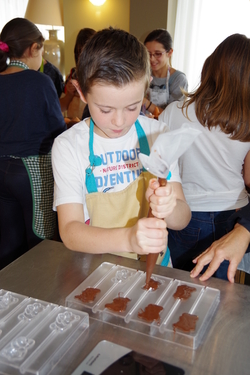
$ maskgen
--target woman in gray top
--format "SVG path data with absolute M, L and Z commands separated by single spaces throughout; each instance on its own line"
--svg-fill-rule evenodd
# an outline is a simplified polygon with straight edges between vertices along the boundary
M 175 69 L 171 65 L 171 57 L 173 52 L 172 43 L 173 45 L 172 38 L 168 31 L 164 29 L 156 29 L 149 33 L 144 42 L 145 45 L 149 53 L 152 73 L 152 80 L 143 102 L 147 111 L 153 114 L 161 113 L 164 108 L 173 101 L 177 101 L 183 99 L 183 95 L 181 89 L 188 90 L 188 83 L 185 74 Z

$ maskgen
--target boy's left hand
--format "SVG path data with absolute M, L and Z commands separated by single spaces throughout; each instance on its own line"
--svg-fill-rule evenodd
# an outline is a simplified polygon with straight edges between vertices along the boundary
M 168 185 L 161 187 L 157 179 L 150 179 L 149 186 L 146 192 L 146 198 L 149 202 L 153 215 L 158 218 L 164 219 L 168 217 L 168 216 L 172 214 L 177 204 L 177 200 L 176 195 L 170 182 L 166 184 Z

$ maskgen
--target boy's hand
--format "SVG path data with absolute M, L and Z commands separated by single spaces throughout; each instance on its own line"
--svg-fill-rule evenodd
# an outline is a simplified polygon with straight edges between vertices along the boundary
M 133 227 L 129 228 L 130 232 L 129 235 L 130 245 L 131 251 L 135 252 L 139 254 L 158 253 L 166 250 L 167 244 L 167 237 L 166 222 L 163 220 L 155 218 L 143 218 L 138 220 L 138 221 Z
M 169 183 L 165 186 L 161 187 L 157 179 L 150 179 L 149 186 L 146 192 L 146 199 L 149 201 L 152 213 L 155 217 L 162 219 L 166 218 L 172 214 L 177 204 L 177 199 L 172 187 L 171 183 Z

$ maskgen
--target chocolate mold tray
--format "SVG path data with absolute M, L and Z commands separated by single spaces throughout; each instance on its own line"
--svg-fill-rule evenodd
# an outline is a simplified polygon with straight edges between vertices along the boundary
M 79 338 L 89 326 L 89 318 L 87 313 L 28 297 L 8 291 L 0 289 L 0 373 L 47 375 L 66 353 L 69 349 Z
M 152 279 L 159 283 L 158 289 L 154 290 L 145 290 L 146 273 L 142 271 L 124 267 L 110 263 L 104 262 L 83 281 L 66 299 L 66 306 L 76 309 L 88 312 L 90 316 L 108 323 L 116 325 L 164 340 L 176 343 L 194 349 L 198 347 L 205 332 L 208 328 L 210 322 L 215 312 L 220 299 L 220 291 L 216 289 L 190 283 L 185 283 L 179 280 L 153 274 Z M 177 322 L 183 313 L 187 313 L 199 316 L 196 325 L 195 330 L 188 333 L 183 332 L 178 329 L 173 330 L 173 323 Z M 160 313 L 160 321 L 154 321 L 150 323 L 138 317 L 138 313 L 145 309 L 150 303 L 164 308 Z M 120 297 L 128 298 L 130 300 L 127 304 L 126 310 L 122 312 L 111 311 L 104 306 L 108 303 L 112 303 L 114 299 Z M 176 292 L 177 286 L 185 285 L 196 289 L 187 300 L 176 299 L 172 296 Z M 100 290 L 93 302 L 83 302 L 77 298 L 86 288 L 96 288 Z

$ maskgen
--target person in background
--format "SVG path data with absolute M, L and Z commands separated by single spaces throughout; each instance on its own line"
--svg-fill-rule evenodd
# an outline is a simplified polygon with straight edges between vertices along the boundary
M 158 135 L 168 131 L 168 127 L 162 122 L 139 115 L 145 90 L 148 86 L 150 78 L 150 68 L 147 50 L 137 38 L 123 30 L 108 28 L 97 32 L 86 44 L 80 55 L 77 66 L 77 80 L 73 81 L 82 100 L 88 104 L 91 117 L 76 124 L 65 133 L 56 138 L 52 150 L 52 162 L 55 181 L 54 200 L 54 208 L 57 209 L 60 235 L 63 242 L 69 249 L 89 253 L 115 253 L 136 258 L 142 254 L 166 252 L 167 236 L 166 226 L 177 229 L 185 227 L 190 219 L 190 210 L 185 201 L 180 181 L 177 161 L 171 167 L 172 176 L 166 187 L 160 187 L 159 182 L 143 169 L 139 157 L 140 152 L 149 154 L 150 148 Z M 149 203 L 154 217 L 147 218 Z
M 191 271 L 193 267 L 193 260 L 209 247 L 227 233 L 228 226 L 233 228 L 233 222 L 230 216 L 238 209 L 248 205 L 248 196 L 245 186 L 250 184 L 250 55 L 250 39 L 243 35 L 235 34 L 225 39 L 206 60 L 202 68 L 200 85 L 193 93 L 186 93 L 186 100 L 182 103 L 171 103 L 158 118 L 163 121 L 173 130 L 180 128 L 184 123 L 188 123 L 191 127 L 199 129 L 202 133 L 186 152 L 179 159 L 180 172 L 184 194 L 192 212 L 192 218 L 188 226 L 180 231 L 169 230 L 169 247 L 174 267 Z M 226 280 L 229 262 L 225 260 L 220 265 L 213 275 Z
M 15 18 L 8 22 L 2 30 L 0 40 L 0 188 L 0 269 L 4 267 L 44 239 L 53 237 L 56 220 L 56 216 L 52 209 L 53 193 L 53 178 L 51 162 L 51 149 L 54 138 L 64 131 L 66 127 L 61 111 L 57 94 L 52 80 L 47 76 L 37 71 L 41 65 L 44 39 L 41 33 L 33 23 L 23 18 Z
M 77 91 L 72 83 L 72 79 L 76 79 L 76 67 L 73 67 L 70 72 L 70 73 L 67 77 L 65 85 L 65 96 L 60 97 L 61 110 L 63 112 L 67 111 L 66 115 L 65 120 L 68 126 L 69 127 L 73 125 L 74 123 L 79 122 L 82 118 L 83 112 L 85 107 L 85 103 L 81 101 L 79 95 Z M 79 31 L 76 40 L 74 50 L 74 55 L 76 66 L 82 49 L 86 43 L 96 32 L 94 29 L 88 28 L 84 28 Z
M 168 31 L 164 29 L 155 29 L 146 36 L 144 43 L 149 53 L 150 59 L 152 80 L 151 80 L 149 88 L 143 101 L 144 109 L 148 112 L 152 113 L 156 119 L 166 106 L 174 101 L 178 101 L 184 98 L 182 90 L 188 91 L 188 82 L 185 74 L 175 69 L 171 65 L 171 59 L 173 52 L 173 43 L 172 38 Z
M 227 273 L 227 277 L 230 282 L 233 283 L 235 274 L 238 266 L 245 272 L 250 273 L 250 230 L 250 207 L 249 204 L 242 208 L 232 215 L 231 219 L 235 220 L 234 228 L 218 240 L 212 243 L 212 245 L 204 252 L 192 261 L 196 264 L 196 265 L 189 275 L 193 278 L 198 276 L 206 265 L 209 265 L 205 272 L 198 278 L 202 281 L 205 281 L 211 277 L 216 271 L 224 260 L 230 261 Z
M 63 77 L 61 73 L 57 67 L 52 64 L 48 61 L 43 58 L 42 59 L 42 63 L 40 69 L 39 67 L 39 71 L 49 76 L 52 80 L 55 86 L 57 92 L 58 98 L 60 98 L 64 90 L 64 82 Z

